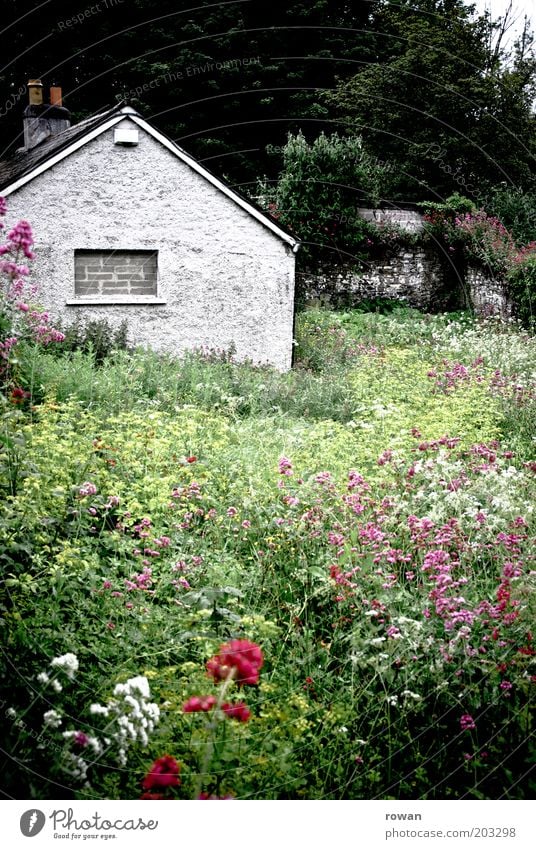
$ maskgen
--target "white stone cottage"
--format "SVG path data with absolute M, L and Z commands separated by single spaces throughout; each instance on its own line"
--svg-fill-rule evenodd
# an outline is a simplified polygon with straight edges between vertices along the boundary
M 51 105 L 42 104 L 41 81 L 29 81 L 30 103 L 24 112 L 25 145 L 10 160 L 0 163 L 0 195 L 7 198 L 10 223 L 24 217 L 34 229 L 36 259 L 32 264 L 32 279 L 39 287 L 39 301 L 65 325 L 104 318 L 115 329 L 126 319 L 130 342 L 178 354 L 194 347 L 235 351 L 238 359 L 271 364 L 282 371 L 291 367 L 293 334 L 295 256 L 299 244 L 295 237 L 254 204 L 220 180 L 128 106 L 120 105 L 71 127 L 68 112 L 61 104 L 61 90 L 51 88 Z

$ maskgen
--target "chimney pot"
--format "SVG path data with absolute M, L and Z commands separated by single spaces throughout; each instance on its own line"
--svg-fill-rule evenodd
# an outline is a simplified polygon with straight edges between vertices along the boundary
M 62 88 L 58 86 L 51 86 L 50 89 L 50 106 L 57 106 L 62 107 Z
M 28 81 L 29 102 L 24 111 L 24 149 L 28 151 L 50 138 L 58 135 L 70 127 L 70 112 L 62 106 L 61 88 L 57 86 L 50 87 L 50 105 L 43 103 L 43 88 L 41 80 L 33 79 Z
M 42 83 L 40 79 L 30 79 L 28 83 L 29 105 L 41 105 L 43 102 L 43 87 Z

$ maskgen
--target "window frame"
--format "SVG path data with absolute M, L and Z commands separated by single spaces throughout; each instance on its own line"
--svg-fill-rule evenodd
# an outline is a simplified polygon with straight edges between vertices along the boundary
M 166 299 L 159 296 L 160 285 L 159 262 L 159 251 L 155 248 L 76 248 L 73 252 L 73 278 L 72 297 L 66 301 L 66 306 L 90 306 L 133 305 L 161 305 L 167 303 Z M 156 264 L 156 290 L 154 295 L 118 294 L 76 295 L 76 258 L 81 255 L 88 255 L 111 256 L 118 254 L 154 255 Z

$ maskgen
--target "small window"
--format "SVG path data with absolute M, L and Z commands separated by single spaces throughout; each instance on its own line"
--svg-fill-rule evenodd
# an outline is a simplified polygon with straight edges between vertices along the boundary
M 157 251 L 127 250 L 106 251 L 79 250 L 75 252 L 75 299 L 104 301 L 147 300 L 157 297 Z

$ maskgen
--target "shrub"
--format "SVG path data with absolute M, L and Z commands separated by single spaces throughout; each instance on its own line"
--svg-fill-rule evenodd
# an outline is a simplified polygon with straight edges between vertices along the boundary
M 455 218 L 453 231 L 455 239 L 462 243 L 467 257 L 480 264 L 492 274 L 505 274 L 513 260 L 516 253 L 516 246 L 511 234 L 498 219 L 481 210 L 474 213 L 466 213 Z
M 536 243 L 531 243 L 515 257 L 507 278 L 510 293 L 514 301 L 517 314 L 524 324 L 532 330 L 536 324 L 535 312 L 536 308 Z
M 6 391 L 13 383 L 13 368 L 17 361 L 15 352 L 21 341 L 28 341 L 42 345 L 63 341 L 64 335 L 49 324 L 49 314 L 39 308 L 35 301 L 37 289 L 28 282 L 29 270 L 27 263 L 33 259 L 33 236 L 30 224 L 22 219 L 11 229 L 7 231 L 5 244 L 0 245 L 0 388 Z M 7 206 L 4 198 L 0 197 L 0 233 L 6 228 L 2 220 L 7 211 Z
M 486 201 L 485 206 L 491 214 L 497 217 L 507 227 L 518 244 L 527 244 L 533 239 L 536 228 L 536 192 L 525 192 L 518 188 L 497 187 L 489 196 Z
M 424 209 L 424 235 L 450 253 L 483 266 L 492 274 L 505 274 L 516 252 L 515 240 L 498 218 L 491 216 L 483 210 L 477 210 L 472 201 L 456 193 L 442 203 L 427 202 L 419 205 Z
M 91 321 L 85 324 L 79 321 L 65 328 L 64 332 L 65 338 L 62 348 L 66 351 L 84 351 L 92 354 L 96 364 L 101 364 L 114 352 L 120 350 L 126 350 L 128 346 L 127 328 L 127 322 L 123 321 L 117 329 L 113 328 L 105 319 Z
M 306 260 L 330 257 L 335 253 L 347 260 L 357 260 L 362 254 L 370 225 L 356 213 L 358 207 L 377 203 L 386 181 L 385 169 L 367 154 L 360 137 L 343 138 L 335 134 L 328 136 L 322 134 L 310 145 L 300 131 L 296 136 L 290 134 L 283 154 L 283 169 L 269 206 L 273 215 L 292 229 L 303 242 L 302 255 Z

